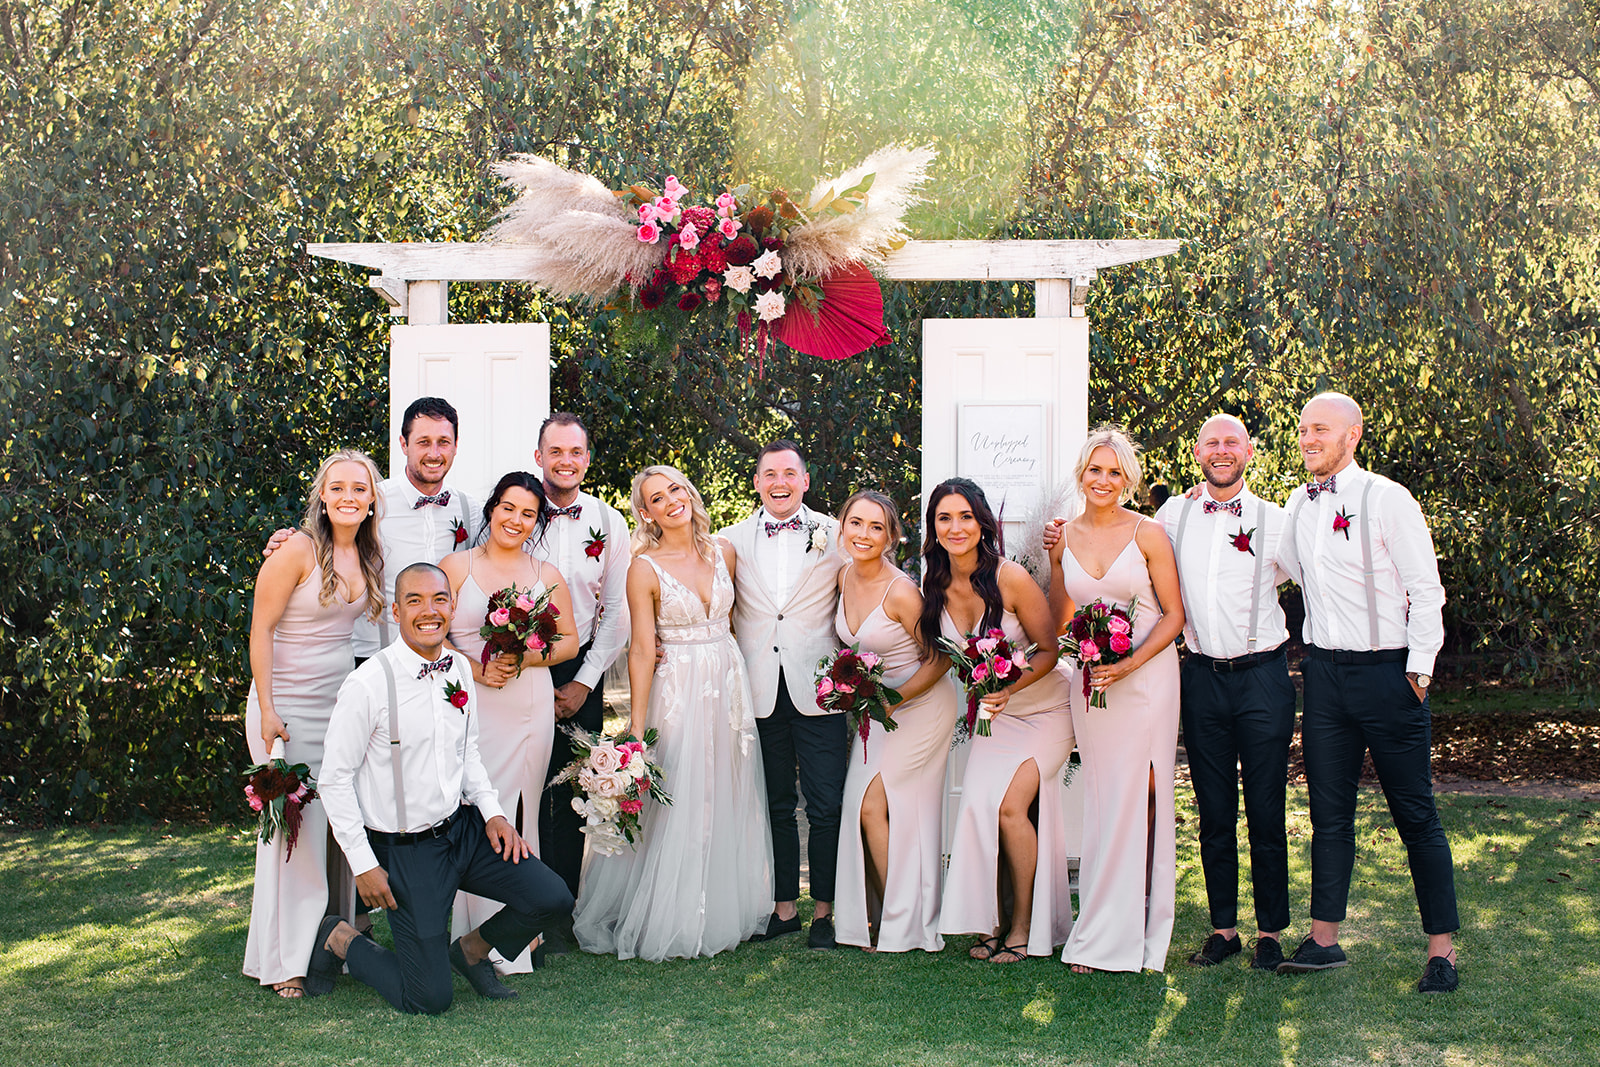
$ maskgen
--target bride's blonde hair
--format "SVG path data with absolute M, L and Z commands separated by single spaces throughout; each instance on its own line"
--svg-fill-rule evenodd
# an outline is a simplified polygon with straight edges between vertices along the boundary
M 696 550 L 701 557 L 709 561 L 714 559 L 716 543 L 710 532 L 710 518 L 700 493 L 681 471 L 669 465 L 653 465 L 645 468 L 634 476 L 631 487 L 631 502 L 637 524 L 631 538 L 632 555 L 637 556 L 661 545 L 662 528 L 645 515 L 642 486 L 650 476 L 661 475 L 684 486 L 688 493 L 692 517 L 691 530 Z

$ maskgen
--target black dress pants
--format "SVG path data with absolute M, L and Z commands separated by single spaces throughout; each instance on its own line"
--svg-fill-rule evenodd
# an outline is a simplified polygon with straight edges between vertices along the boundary
M 1353 827 L 1359 777 L 1365 752 L 1370 752 L 1397 831 L 1405 845 L 1424 932 L 1434 936 L 1459 929 L 1451 852 L 1434 803 L 1431 775 L 1431 715 L 1426 700 L 1419 702 L 1407 679 L 1403 661 L 1334 663 L 1323 650 L 1311 649 L 1303 666 L 1305 699 L 1302 720 L 1302 738 L 1313 828 L 1311 918 L 1340 923 L 1345 917 L 1355 852 Z
M 780 670 L 776 703 L 772 715 L 757 720 L 768 800 L 774 855 L 774 888 L 776 901 L 794 901 L 799 895 L 800 847 L 796 809 L 799 798 L 795 783 L 804 794 L 809 831 L 810 895 L 814 901 L 834 901 L 843 790 L 848 767 L 850 740 L 845 713 L 804 716 L 795 708 Z
M 514 863 L 500 858 L 487 839 L 484 820 L 475 807 L 465 807 L 444 836 L 393 846 L 373 837 L 371 841 L 380 866 L 384 868 L 399 908 L 388 912 L 394 943 L 393 952 L 364 936 L 351 941 L 346 960 L 351 976 L 374 989 L 399 1012 L 437 1014 L 446 1010 L 452 1002 L 452 972 L 448 954 L 451 911 L 457 889 L 504 902 L 505 907 L 480 926 L 481 935 L 507 959 L 516 958 L 539 933 L 569 925 L 574 899 L 563 883 L 536 856 Z
M 1238 845 L 1236 832 L 1240 783 L 1242 779 L 1250 849 L 1253 905 L 1257 930 L 1278 933 L 1290 924 L 1285 817 L 1288 750 L 1293 733 L 1296 695 L 1288 675 L 1286 654 L 1281 649 L 1267 659 L 1236 671 L 1217 671 L 1202 656 L 1186 656 L 1181 671 L 1181 717 L 1199 821 L 1199 845 L 1208 898 L 1211 925 L 1215 930 L 1238 927 Z
M 596 735 L 604 728 L 605 707 L 602 682 L 593 689 L 575 716 L 564 721 L 558 719 L 552 753 L 538 807 L 538 829 L 541 860 L 560 876 L 574 895 L 578 892 L 584 850 L 583 820 L 571 806 L 573 794 L 569 785 L 548 785 L 549 781 L 575 759 L 567 733 L 561 727 L 570 722 Z M 574 680 L 592 645 L 584 645 L 576 657 L 550 668 L 553 683 L 557 688 Z

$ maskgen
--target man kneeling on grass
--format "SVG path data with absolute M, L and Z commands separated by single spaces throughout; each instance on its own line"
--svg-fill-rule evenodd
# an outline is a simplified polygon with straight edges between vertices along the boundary
M 479 757 L 474 684 L 466 660 L 443 650 L 455 604 L 445 573 L 421 562 L 397 575 L 393 611 L 401 637 L 350 674 L 339 692 L 328 731 L 319 790 L 334 833 L 351 864 L 363 903 L 387 908 L 395 947 L 392 953 L 335 916 L 323 919 L 305 983 L 308 996 L 331 991 L 344 959 L 352 977 L 376 989 L 397 1011 L 434 1014 L 447 1010 L 453 997 L 451 969 L 461 974 L 480 996 L 501 999 L 517 996 L 496 975 L 487 955 L 492 947 L 512 960 L 545 932 L 569 925 L 574 899 L 563 881 L 538 860 L 504 815 Z M 483 925 L 450 943 L 448 931 L 451 904 L 459 889 L 508 904 Z

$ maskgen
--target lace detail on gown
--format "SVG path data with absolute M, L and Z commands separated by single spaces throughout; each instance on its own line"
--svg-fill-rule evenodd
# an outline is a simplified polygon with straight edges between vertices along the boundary
M 669 661 L 675 658 L 680 666 L 689 664 L 691 646 L 712 644 L 731 639 L 730 617 L 734 598 L 734 585 L 721 552 L 716 552 L 710 611 L 697 592 L 680 581 L 647 554 L 643 556 L 657 573 L 661 591 L 657 631 L 668 658 L 656 668 L 654 686 L 660 688 L 665 724 L 677 725 L 690 698 L 706 703 L 714 701 L 723 689 L 721 680 L 693 672 L 669 670 Z M 741 752 L 747 756 L 756 736 L 756 722 L 752 703 L 736 686 L 727 704 L 727 725 L 739 736 Z

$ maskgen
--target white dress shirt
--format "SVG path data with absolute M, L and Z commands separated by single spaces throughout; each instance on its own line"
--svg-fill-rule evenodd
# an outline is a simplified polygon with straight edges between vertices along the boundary
M 1418 503 L 1402 485 L 1358 467 L 1353 461 L 1336 474 L 1336 492 L 1321 492 L 1316 499 L 1308 499 L 1305 486 L 1296 488 L 1285 508 L 1295 519 L 1285 558 L 1292 574 L 1297 571 L 1305 594 L 1306 615 L 1304 641 L 1325 649 L 1357 651 L 1408 648 L 1407 672 L 1431 675 L 1444 638 L 1442 609 L 1445 599 L 1430 531 Z M 1368 598 L 1363 567 L 1362 522 L 1369 519 L 1379 637 L 1371 641 Z M 1335 531 L 1334 520 L 1342 510 L 1349 519 L 1349 531 Z M 1360 515 L 1364 494 L 1371 515 Z
M 803 504 L 791 518 L 798 517 L 801 521 L 800 528 L 779 531 L 770 536 L 766 532 L 765 523 L 790 520 L 776 520 L 761 507 L 756 512 L 755 562 L 773 595 L 776 604 L 782 608 L 791 599 L 803 567 L 805 554 L 810 541 L 811 526 L 820 522 Z
M 334 834 L 357 875 L 379 866 L 363 827 L 391 833 L 421 831 L 453 815 L 464 801 L 477 807 L 485 821 L 504 814 L 478 752 L 478 702 L 469 665 L 457 652 L 449 669 L 417 678 L 425 661 L 402 640 L 395 641 L 350 674 L 340 688 L 327 731 L 321 775 L 317 787 Z M 398 825 L 390 736 L 387 680 L 379 657 L 393 663 L 396 679 L 407 825 Z M 465 711 L 450 704 L 445 694 L 446 682 L 456 681 L 470 696 Z
M 452 494 L 446 506 L 430 504 L 417 509 L 416 503 L 423 495 L 402 475 L 380 482 L 379 491 L 384 507 L 379 533 L 384 559 L 385 609 L 376 623 L 363 616 L 356 623 L 353 636 L 354 655 L 359 658 L 370 657 L 397 637 L 388 605 L 392 604 L 395 578 L 406 567 L 419 562 L 436 564 L 447 554 L 470 543 L 482 525 L 481 509 L 476 501 L 446 485 L 442 487 Z M 458 545 L 455 531 L 459 524 L 468 536 Z
M 1185 640 L 1189 649 L 1217 659 L 1231 659 L 1276 648 L 1289 638 L 1284 613 L 1278 601 L 1277 586 L 1291 579 L 1280 564 L 1285 528 L 1285 511 L 1242 486 L 1233 499 L 1240 502 L 1241 517 L 1222 510 L 1205 515 L 1204 503 L 1215 500 L 1207 483 L 1200 497 L 1190 501 L 1179 495 L 1168 500 L 1156 515 L 1176 549 L 1180 522 L 1184 529 L 1181 558 L 1177 559 L 1185 619 Z M 1259 559 L 1261 587 L 1256 603 L 1256 642 L 1250 646 L 1251 608 Z M 1242 550 L 1233 543 L 1242 534 L 1249 534 L 1249 550 Z M 1189 510 L 1187 522 L 1183 524 L 1183 512 Z
M 580 644 L 593 644 L 573 679 L 593 691 L 624 648 L 631 632 L 626 596 L 626 577 L 632 560 L 629 527 L 621 513 L 588 493 L 579 492 L 574 502 L 582 509 L 577 519 L 561 514 L 550 519 L 540 543 L 527 545 L 534 558 L 552 564 L 566 581 L 572 598 L 574 621 Z M 599 557 L 588 556 L 587 549 L 597 532 L 604 537 Z

